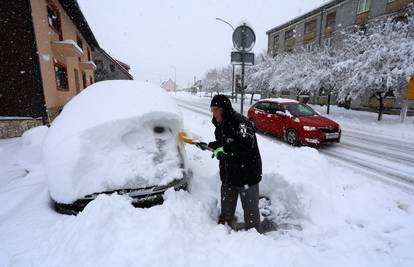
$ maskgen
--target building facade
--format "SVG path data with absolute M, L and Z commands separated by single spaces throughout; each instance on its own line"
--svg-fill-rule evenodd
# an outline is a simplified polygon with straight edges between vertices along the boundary
M 315 46 L 329 45 L 340 42 L 340 36 L 336 33 L 355 25 L 365 25 L 369 20 L 383 16 L 397 13 L 404 10 L 410 3 L 414 2 L 414 0 L 334 0 L 323 5 L 309 12 L 283 24 L 273 28 L 266 32 L 268 39 L 268 54 L 275 55 L 282 52 L 287 52 L 291 51 L 295 48 L 301 46 L 311 51 Z
M 95 82 L 106 80 L 133 80 L 133 76 L 129 73 L 130 67 L 129 65 L 113 58 L 103 49 L 99 48 L 94 50 L 93 55 L 94 61 L 97 67 L 95 74 Z
M 397 16 L 405 10 L 410 3 L 414 2 L 414 0 L 333 0 L 305 14 L 295 18 L 266 32 L 268 39 L 268 54 L 275 56 L 276 55 L 283 52 L 291 52 L 297 48 L 301 48 L 311 52 L 316 46 L 341 46 L 341 34 L 338 33 L 356 25 L 362 26 L 371 20 L 386 16 L 392 15 Z M 376 108 L 379 102 L 371 95 L 367 95 L 348 104 L 355 108 Z M 402 99 L 388 98 L 385 104 L 388 108 L 396 108 L 400 107 L 402 103 Z M 322 104 L 326 103 L 326 96 L 321 92 L 320 96 L 311 97 L 310 101 Z M 289 96 L 287 90 L 280 93 L 285 96 Z
M 58 114 L 62 108 L 69 100 L 83 89 L 94 82 L 94 71 L 96 67 L 93 61 L 92 52 L 100 47 L 75 0 L 23 0 L 21 1 L 1 1 L 0 6 L 0 36 L 1 65 L 0 78 L 0 137 L 12 137 L 21 135 L 27 127 L 12 126 L 19 122 L 34 119 L 36 125 L 50 123 Z
M 173 80 L 169 79 L 168 80 L 161 83 L 161 88 L 162 88 L 168 92 L 172 92 L 176 91 L 176 84 Z

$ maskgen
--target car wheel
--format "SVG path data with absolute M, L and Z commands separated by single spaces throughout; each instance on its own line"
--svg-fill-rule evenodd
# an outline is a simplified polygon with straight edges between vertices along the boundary
M 286 133 L 286 140 L 290 145 L 294 146 L 298 146 L 299 144 L 299 138 L 297 132 L 293 129 L 288 129 Z

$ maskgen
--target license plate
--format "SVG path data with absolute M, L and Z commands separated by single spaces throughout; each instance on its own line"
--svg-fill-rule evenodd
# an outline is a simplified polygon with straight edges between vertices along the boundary
M 339 133 L 326 133 L 325 135 L 325 139 L 337 139 L 339 137 Z

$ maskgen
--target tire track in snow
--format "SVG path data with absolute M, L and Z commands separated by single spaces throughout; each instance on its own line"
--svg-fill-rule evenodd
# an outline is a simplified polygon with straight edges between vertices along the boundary
M 355 134 L 349 133 L 349 130 L 346 130 L 341 134 L 349 139 L 357 140 L 362 143 L 368 144 L 368 145 L 376 147 L 376 146 L 381 145 L 388 148 L 388 149 L 402 153 L 406 153 L 409 152 L 414 153 L 414 144 L 412 143 L 406 142 L 399 140 L 390 139 L 382 138 L 378 138 L 368 135 L 362 136 L 365 134 Z
M 352 137 L 353 135 L 347 132 L 359 133 L 352 131 L 347 130 L 342 132 L 342 138 L 341 143 L 338 145 L 343 148 L 346 146 L 347 149 L 376 156 L 381 155 L 382 158 L 386 158 L 392 161 L 398 162 L 404 164 L 414 164 L 414 159 L 412 156 L 411 150 L 414 154 L 414 143 L 404 142 L 400 142 L 404 145 L 397 145 L 395 140 L 385 138 L 381 138 L 381 140 L 388 140 L 394 143 L 386 142 L 378 142 L 375 140 L 364 138 Z M 204 110 L 209 107 L 207 105 L 200 103 L 195 103 L 180 99 L 177 100 L 193 107 L 196 107 Z M 387 150 L 381 149 L 380 144 L 381 144 L 387 147 Z M 349 142 L 350 137 L 355 142 Z M 362 139 L 366 142 L 361 142 Z
M 409 157 L 408 153 L 406 157 L 402 156 L 399 154 L 390 153 L 388 150 L 386 154 L 385 153 L 379 149 L 376 149 L 371 147 L 363 146 L 346 141 L 341 140 L 340 144 L 335 144 L 335 147 L 339 147 L 345 149 L 351 150 L 375 156 L 377 156 L 381 155 L 381 158 L 386 158 L 390 160 L 390 161 L 394 161 L 399 163 L 402 164 L 413 164 L 414 167 L 414 158 Z M 348 148 L 353 148 L 351 149 Z

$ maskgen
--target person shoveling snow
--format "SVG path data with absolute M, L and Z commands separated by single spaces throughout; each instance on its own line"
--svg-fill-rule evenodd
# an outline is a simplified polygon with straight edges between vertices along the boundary
M 193 143 L 202 150 L 209 150 L 213 152 L 212 157 L 219 160 L 220 176 L 222 184 L 221 187 L 221 213 L 217 222 L 223 224 L 227 223 L 231 227 L 236 228 L 235 212 L 239 194 L 244 212 L 244 228 L 247 230 L 253 228 L 260 232 L 259 192 L 259 183 L 262 177 L 262 166 L 261 159 L 254 128 L 248 119 L 238 113 L 232 108 L 230 100 L 225 95 L 216 95 L 211 102 L 211 110 L 213 114 L 212 122 L 216 128 L 215 131 L 215 141 L 209 143 L 199 142 Z

